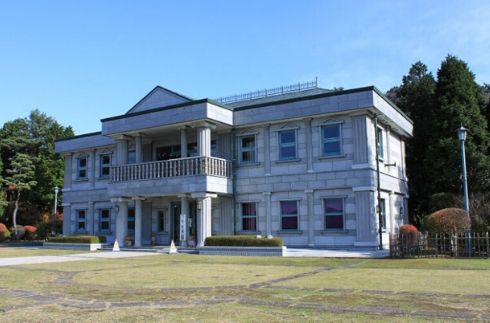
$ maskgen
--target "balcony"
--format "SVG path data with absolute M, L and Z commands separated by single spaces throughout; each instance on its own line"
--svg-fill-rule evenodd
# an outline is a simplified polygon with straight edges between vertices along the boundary
M 231 175 L 231 162 L 224 159 L 213 157 L 200 156 L 198 157 L 193 157 L 133 164 L 111 167 L 110 178 L 112 183 L 116 183 L 136 181 L 153 180 L 186 176 L 194 176 L 199 175 L 212 176 L 224 178 L 229 178 Z

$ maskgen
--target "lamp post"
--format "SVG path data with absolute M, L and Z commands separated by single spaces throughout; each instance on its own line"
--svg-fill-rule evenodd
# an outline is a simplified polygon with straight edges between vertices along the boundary
M 53 214 L 52 231 L 52 235 L 56 234 L 55 233 L 55 224 L 57 209 L 57 202 L 59 189 L 56 185 L 54 189 L 55 193 L 55 197 L 53 209 Z
M 460 142 L 461 150 L 461 163 L 463 180 L 464 200 L 464 208 L 467 214 L 469 214 L 469 199 L 468 195 L 467 176 L 466 166 L 465 149 L 465 142 L 467 135 L 467 129 L 462 126 L 457 130 L 458 138 Z M 467 237 L 468 241 L 467 248 L 466 253 L 467 251 L 468 256 L 471 256 L 471 242 L 470 229 L 467 232 Z

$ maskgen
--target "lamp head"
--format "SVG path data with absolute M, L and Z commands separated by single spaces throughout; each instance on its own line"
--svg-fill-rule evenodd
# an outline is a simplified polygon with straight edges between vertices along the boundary
M 461 126 L 458 130 L 457 128 L 458 139 L 461 141 L 465 141 L 467 136 L 467 129 L 463 127 L 463 125 L 461 125 Z

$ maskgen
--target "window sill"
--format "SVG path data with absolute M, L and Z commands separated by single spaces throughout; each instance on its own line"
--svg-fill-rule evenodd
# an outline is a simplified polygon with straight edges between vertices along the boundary
M 108 176 L 101 176 L 103 177 L 98 177 L 99 182 L 100 181 L 104 180 L 108 180 L 111 178 Z
M 340 155 L 325 156 L 321 156 L 317 158 L 320 160 L 329 159 L 344 158 L 347 156 L 344 154 L 340 154 Z
M 287 163 L 293 163 L 300 162 L 303 160 L 300 158 L 294 158 L 290 159 L 283 159 L 277 160 L 274 162 L 278 164 Z
M 241 235 L 261 235 L 263 234 L 259 231 L 238 231 L 237 233 Z
M 276 232 L 278 233 L 276 234 L 283 235 L 299 235 L 303 234 L 303 231 L 301 230 L 281 230 Z
M 243 163 L 245 162 L 240 162 L 239 165 L 239 167 L 257 167 L 261 165 L 261 163 L 259 162 L 250 162 L 246 163 L 248 162 Z
M 168 231 L 159 231 L 155 233 L 158 235 L 168 235 L 169 234 Z
M 110 231 L 99 231 L 98 234 L 107 235 L 112 235 L 112 232 Z
M 323 235 L 328 235 L 332 234 L 334 235 L 347 234 L 348 232 L 347 230 L 343 229 L 324 229 L 326 230 L 322 230 L 321 233 Z
M 87 178 L 78 178 L 74 180 L 76 181 L 74 182 L 85 182 L 90 180 Z

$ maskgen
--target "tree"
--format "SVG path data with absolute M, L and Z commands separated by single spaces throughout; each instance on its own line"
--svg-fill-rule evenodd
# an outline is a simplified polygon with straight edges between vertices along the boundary
M 427 178 L 432 176 L 432 171 L 426 167 L 427 151 L 427 147 L 432 137 L 430 132 L 432 120 L 427 117 L 427 112 L 432 110 L 434 105 L 434 95 L 436 87 L 436 82 L 431 74 L 428 70 L 426 65 L 419 61 L 412 65 L 407 75 L 403 76 L 401 86 L 390 90 L 391 96 L 397 101 L 397 105 L 413 120 L 413 137 L 408 140 L 406 146 L 407 152 L 406 156 L 407 170 L 407 175 L 410 181 L 409 190 L 411 199 L 410 208 L 411 223 L 420 224 L 424 215 L 427 214 L 429 207 L 429 199 L 433 188 L 428 183 Z
M 14 202 L 14 210 L 12 216 L 15 233 L 17 237 L 17 214 L 19 207 L 19 203 L 22 192 L 31 190 L 37 183 L 37 182 L 33 180 L 35 167 L 34 164 L 29 155 L 22 153 L 18 153 L 11 160 L 10 168 L 5 170 L 6 176 L 3 180 L 6 185 L 8 190 L 14 193 L 15 197 Z
M 434 175 L 425 179 L 432 185 L 433 193 L 442 192 L 449 192 L 458 193 L 462 192 L 461 177 L 460 146 L 455 130 L 463 124 L 469 130 L 465 145 L 468 175 L 468 184 L 471 192 L 490 190 L 490 166 L 487 154 L 489 145 L 489 135 L 486 120 L 484 116 L 484 97 L 481 88 L 475 81 L 474 75 L 469 69 L 466 63 L 454 56 L 449 55 L 442 63 L 438 73 L 437 85 L 435 92 L 435 106 L 427 116 L 431 122 L 426 163 Z

